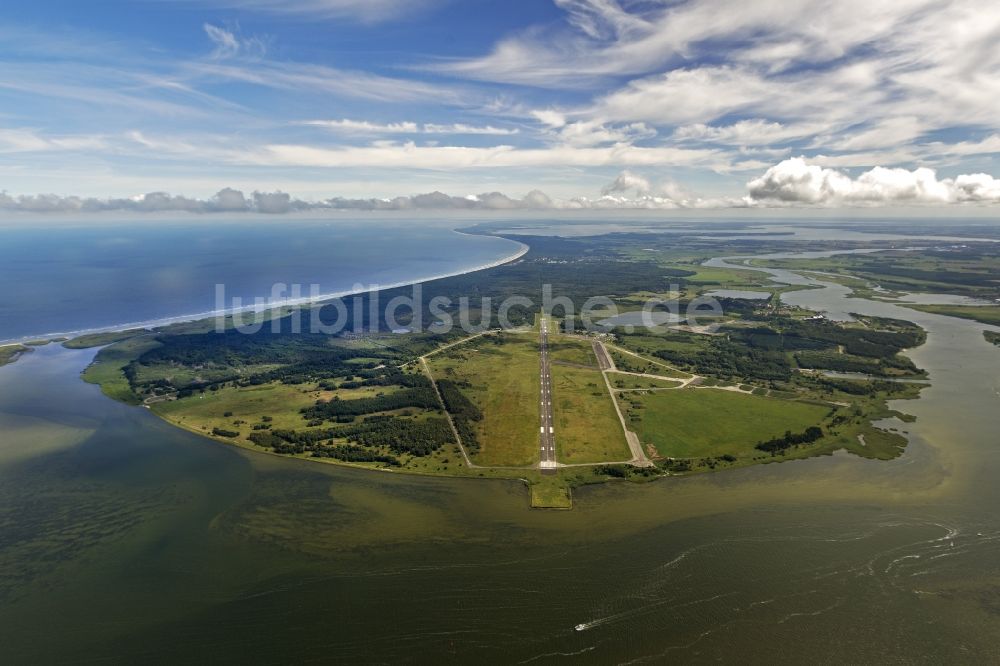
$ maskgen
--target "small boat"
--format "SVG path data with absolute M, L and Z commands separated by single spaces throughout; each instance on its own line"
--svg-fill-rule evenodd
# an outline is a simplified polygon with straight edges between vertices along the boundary
M 586 624 L 578 624 L 574 627 L 576 631 L 583 631 L 588 628 Z

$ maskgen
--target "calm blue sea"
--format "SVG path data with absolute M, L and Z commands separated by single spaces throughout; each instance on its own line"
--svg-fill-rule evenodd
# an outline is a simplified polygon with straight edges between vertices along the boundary
M 206 218 L 190 221 L 149 220 L 26 225 L 0 223 L 0 341 L 152 321 L 215 310 L 215 284 L 225 284 L 227 296 L 239 296 L 250 303 L 255 296 L 268 297 L 275 282 L 321 285 L 322 294 L 349 290 L 356 285 L 385 285 L 469 270 L 515 253 L 520 246 L 504 239 L 454 233 L 455 221 L 353 219 L 319 220 L 219 220 Z

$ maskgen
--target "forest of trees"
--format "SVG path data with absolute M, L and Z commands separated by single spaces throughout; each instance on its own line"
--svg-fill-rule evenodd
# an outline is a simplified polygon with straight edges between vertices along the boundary
M 847 354 L 879 359 L 893 357 L 904 349 L 921 345 L 926 337 L 923 330 L 915 326 L 897 326 L 899 330 L 877 330 L 870 328 L 846 327 L 824 321 L 812 321 L 783 317 L 770 319 L 767 326 L 748 328 L 728 326 L 719 329 L 733 339 L 754 348 L 789 351 L 835 349 L 840 345 Z M 899 325 L 905 322 L 894 322 Z
M 384 411 L 388 411 L 410 407 L 428 409 L 439 408 L 437 397 L 430 385 L 412 388 L 405 388 L 378 396 L 372 397 L 343 400 L 336 397 L 332 400 L 317 402 L 314 406 L 303 408 L 301 412 L 305 418 L 318 420 L 323 419 L 327 420 L 334 419 L 339 416 L 357 416 Z
M 380 370 L 363 370 L 356 375 L 357 379 L 337 383 L 333 381 L 323 383 L 321 387 L 328 390 L 341 389 L 353 389 L 368 386 L 390 386 L 395 385 L 412 388 L 432 386 L 430 380 L 422 374 L 410 373 L 405 373 L 396 368 L 385 368 Z
M 471 454 L 479 451 L 479 444 L 473 422 L 481 420 L 483 416 L 481 410 L 465 396 L 461 390 L 461 386 L 468 386 L 448 379 L 441 379 L 437 383 L 447 410 L 451 416 L 460 437 L 466 448 Z
M 921 329 L 907 322 L 884 320 L 896 330 L 880 330 L 872 328 L 846 327 L 824 321 L 805 321 L 788 317 L 770 316 L 766 324 L 747 327 L 728 325 L 718 329 L 726 335 L 707 339 L 691 334 L 686 338 L 670 332 L 659 337 L 685 343 L 697 340 L 704 348 L 692 350 L 689 344 L 679 349 L 668 346 L 651 350 L 654 355 L 673 365 L 701 374 L 730 379 L 735 378 L 770 381 L 785 381 L 792 376 L 794 363 L 803 368 L 885 375 L 896 373 L 919 374 L 917 367 L 899 351 L 922 344 L 925 336 Z M 616 334 L 625 336 L 629 334 L 615 330 Z
M 408 454 L 416 456 L 429 455 L 444 445 L 453 442 L 453 435 L 445 418 L 432 417 L 421 420 L 384 415 L 372 415 L 357 423 L 340 427 L 311 430 L 293 430 L 277 429 L 270 431 L 250 433 L 249 439 L 259 446 L 271 449 L 278 453 L 295 454 L 327 451 L 333 444 L 333 440 L 345 440 L 368 450 L 385 448 L 396 454 Z
M 817 426 L 811 426 L 801 433 L 793 433 L 787 430 L 784 436 L 758 443 L 755 448 L 772 454 L 773 455 L 783 452 L 790 448 L 803 444 L 811 443 L 819 439 L 823 436 L 823 432 L 821 428 Z
M 799 367 L 811 369 L 823 369 L 838 372 L 854 372 L 882 376 L 891 375 L 890 370 L 898 371 L 908 374 L 917 375 L 921 372 L 910 359 L 902 356 L 893 356 L 881 359 L 873 359 L 846 354 L 840 354 L 834 351 L 796 352 L 795 359 Z
M 363 447 L 352 445 L 340 445 L 336 446 L 319 447 L 311 451 L 311 457 L 319 457 L 332 458 L 348 462 L 377 462 L 393 466 L 400 466 L 400 461 L 394 456 L 379 454 Z
M 421 420 L 406 419 L 390 416 L 377 415 L 366 418 L 359 424 L 338 429 L 337 436 L 361 445 L 372 447 L 386 447 L 398 454 L 406 453 L 416 456 L 426 456 L 443 446 L 454 441 L 453 435 L 446 419 L 438 417 L 431 417 Z
M 713 338 L 710 342 L 708 348 L 694 352 L 666 349 L 656 350 L 655 355 L 671 364 L 690 370 L 696 373 L 728 378 L 739 378 L 763 380 L 786 380 L 791 376 L 792 370 L 788 358 L 782 353 L 752 348 L 721 338 Z
M 871 396 L 881 393 L 902 393 L 908 390 L 905 384 L 890 381 L 878 380 L 856 380 L 826 377 L 816 377 L 815 379 L 819 385 L 829 389 L 842 392 L 851 395 L 862 395 Z

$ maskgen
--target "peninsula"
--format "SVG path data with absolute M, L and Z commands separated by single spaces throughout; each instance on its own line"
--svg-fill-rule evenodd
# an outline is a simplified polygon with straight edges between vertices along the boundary
M 616 480 L 639 482 L 846 451 L 869 458 L 895 458 L 907 443 L 904 434 L 876 427 L 873 422 L 894 416 L 902 423 L 907 417 L 888 408 L 887 401 L 918 396 L 927 376 L 903 354 L 924 341 L 923 330 L 910 322 L 866 317 L 840 322 L 782 303 L 781 295 L 796 287 L 774 283 L 755 269 L 705 268 L 704 261 L 719 254 L 755 254 L 781 247 L 782 238 L 746 241 L 620 233 L 578 238 L 504 235 L 531 248 L 507 263 L 472 273 L 424 282 L 418 299 L 404 286 L 327 301 L 320 307 L 289 307 L 258 314 L 252 331 L 231 317 L 220 332 L 212 320 L 72 340 L 70 346 L 106 345 L 83 375 L 113 398 L 146 407 L 169 422 L 204 436 L 258 452 L 390 472 L 522 480 L 530 487 L 532 507 L 569 509 L 574 486 Z M 698 317 L 667 316 L 668 306 L 690 313 L 711 299 L 719 307 Z M 381 312 L 375 305 L 408 298 L 409 306 Z M 334 335 L 313 330 L 339 320 L 343 327 Z M 642 319 L 643 308 L 657 316 Z M 547 292 L 557 305 L 544 304 Z

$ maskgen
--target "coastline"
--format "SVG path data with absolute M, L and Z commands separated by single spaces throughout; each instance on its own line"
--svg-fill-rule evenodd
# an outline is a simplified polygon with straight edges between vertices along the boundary
M 32 347 L 16 342 L 9 343 L 0 343 L 0 367 L 14 363 L 22 357 L 26 353 L 31 351 Z
M 55 338 L 73 338 L 92 334 L 116 332 L 132 329 L 143 329 L 152 330 L 170 325 L 194 322 L 224 316 L 247 313 L 264 312 L 282 307 L 296 307 L 383 290 L 407 287 L 426 282 L 469 274 L 498 267 L 516 261 L 525 255 L 531 249 L 527 244 L 500 236 L 493 236 L 519 245 L 517 250 L 494 261 L 455 271 L 403 280 L 388 284 L 376 284 L 360 290 L 350 289 L 294 299 L 287 299 L 277 303 L 257 304 L 236 308 L 229 308 L 170 316 L 158 319 L 121 323 L 91 328 L 29 335 L 14 339 L 0 339 L 0 347 L 19 345 L 35 340 L 51 340 Z M 469 236 L 476 235 L 452 229 L 452 233 Z

